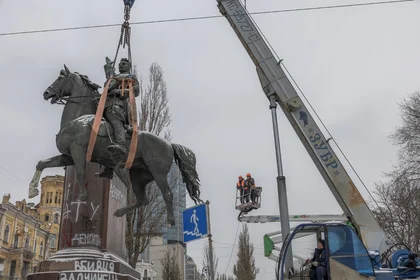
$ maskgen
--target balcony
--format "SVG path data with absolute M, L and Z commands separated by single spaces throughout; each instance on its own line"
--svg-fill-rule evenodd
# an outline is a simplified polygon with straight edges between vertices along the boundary
M 24 259 L 31 259 L 35 257 L 35 253 L 31 250 L 28 248 L 23 247 L 19 247 L 14 244 L 12 244 L 12 245 L 9 250 L 10 250 L 10 253 L 18 254 L 22 254 Z

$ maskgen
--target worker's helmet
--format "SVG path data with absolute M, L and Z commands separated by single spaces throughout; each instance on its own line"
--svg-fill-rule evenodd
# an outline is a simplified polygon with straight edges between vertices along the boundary
M 239 174 L 238 179 L 243 179 L 242 175 L 240 175 Z
M 247 177 L 251 177 L 251 174 L 249 173 L 246 174 Z

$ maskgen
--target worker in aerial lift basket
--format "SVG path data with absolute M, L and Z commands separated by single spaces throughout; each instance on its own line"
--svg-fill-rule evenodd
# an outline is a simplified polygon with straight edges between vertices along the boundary
M 309 275 L 311 280 L 322 280 L 326 279 L 327 274 L 326 263 L 327 259 L 326 256 L 325 245 L 325 241 L 320 238 L 318 239 L 317 248 L 316 247 L 315 250 L 313 257 L 310 261 L 312 265 L 310 271 L 310 275 Z
M 241 204 L 244 204 L 244 195 L 245 181 L 242 176 L 243 175 L 239 175 L 238 177 L 238 181 L 236 186 L 238 191 L 239 191 L 240 199 Z
M 252 178 L 250 173 L 247 173 L 246 185 L 248 192 L 248 193 L 251 197 L 251 199 L 252 203 L 256 203 L 257 195 L 256 187 L 254 178 Z

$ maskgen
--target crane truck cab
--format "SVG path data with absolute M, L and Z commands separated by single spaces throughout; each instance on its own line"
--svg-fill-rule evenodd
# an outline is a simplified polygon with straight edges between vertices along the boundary
M 298 280 L 310 279 L 311 259 L 319 238 L 324 239 L 327 260 L 326 267 L 327 274 L 324 280 L 337 280 L 341 279 L 364 280 L 384 280 L 407 279 L 420 279 L 420 258 L 408 250 L 398 250 L 389 255 L 389 266 L 385 266 L 383 260 L 378 252 L 368 252 L 361 240 L 351 226 L 341 223 L 309 223 L 299 225 L 287 236 L 282 245 L 277 265 L 277 279 L 281 280 L 294 279 Z M 294 266 L 292 270 L 287 269 L 285 259 L 289 252 L 293 249 L 293 255 L 300 254 L 299 259 L 306 259 L 306 261 L 300 263 L 300 267 Z M 410 259 L 413 264 L 409 268 Z
M 391 272 L 389 276 L 393 278 L 376 278 L 373 262 L 378 260 L 378 256 L 370 256 L 367 250 L 354 230 L 347 225 L 340 223 L 312 223 L 308 224 L 302 224 L 296 227 L 287 237 L 282 246 L 278 263 L 278 275 L 277 279 L 281 280 L 292 279 L 310 279 L 309 276 L 311 268 L 310 260 L 317 245 L 318 238 L 325 240 L 325 247 L 327 260 L 326 267 L 327 274 L 324 280 L 349 279 L 357 280 L 361 279 L 365 280 L 369 279 L 394 279 Z M 294 271 L 292 275 L 290 272 L 285 273 L 287 270 L 285 266 L 285 257 L 292 248 L 294 253 L 300 253 L 306 256 L 307 261 L 301 265 L 300 269 Z

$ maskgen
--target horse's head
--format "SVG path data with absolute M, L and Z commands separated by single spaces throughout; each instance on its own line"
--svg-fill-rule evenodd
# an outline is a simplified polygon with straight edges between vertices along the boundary
M 90 101 L 94 101 L 99 98 L 100 94 L 99 94 L 98 90 L 100 86 L 94 83 L 85 75 L 81 74 L 77 72 L 72 73 L 65 64 L 63 69 L 61 70 L 58 78 L 45 91 L 43 95 L 44 99 L 47 100 L 51 99 L 51 104 L 59 102 L 68 101 L 72 100 L 72 102 L 77 103 L 84 103 Z
M 46 89 L 43 95 L 44 99 L 47 100 L 51 99 L 51 104 L 53 104 L 67 96 L 70 96 L 73 82 L 74 82 L 74 76 L 78 74 L 72 73 L 70 71 L 65 64 L 63 69 L 60 72 L 60 73 L 59 77 Z

